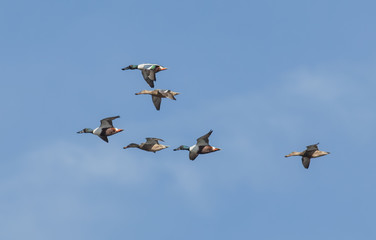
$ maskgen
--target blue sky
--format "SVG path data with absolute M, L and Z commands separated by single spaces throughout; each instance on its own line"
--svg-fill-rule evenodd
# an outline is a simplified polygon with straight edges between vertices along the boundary
M 374 224 L 376 193 L 374 189 L 374 152 L 375 120 L 376 54 L 375 3 L 371 1 L 180 1 L 5 1 L 0 2 L 0 56 L 1 70 L 0 106 L 2 127 L 0 173 L 0 239 L 281 239 L 374 239 L 376 235 Z M 149 88 L 139 71 L 121 71 L 122 67 L 146 62 L 157 63 L 170 68 L 158 74 L 156 87 L 181 92 L 176 101 L 162 100 L 161 112 L 156 111 L 149 96 L 134 96 L 136 92 Z M 200 156 L 193 162 L 188 159 L 188 152 L 173 152 L 172 148 L 182 144 L 191 145 L 210 129 L 214 130 L 209 143 L 223 150 L 211 154 Z M 75 134 L 84 127 L 98 127 L 101 118 L 120 115 L 113 125 L 125 131 L 109 138 L 108 145 L 96 136 Z M 330 155 L 312 160 L 309 170 L 304 169 L 299 158 L 283 158 L 289 152 L 304 150 L 305 146 L 318 142 L 321 150 L 330 151 Z M 145 137 L 161 137 L 171 148 L 153 154 L 135 149 L 122 150 L 129 142 L 143 142 Z

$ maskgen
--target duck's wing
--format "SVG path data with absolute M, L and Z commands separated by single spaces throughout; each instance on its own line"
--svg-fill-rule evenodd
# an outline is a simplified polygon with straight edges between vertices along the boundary
M 197 139 L 197 144 L 198 146 L 202 146 L 209 145 L 209 138 L 213 131 L 214 130 L 211 130 L 206 134 Z
M 166 98 L 173 99 L 171 100 L 176 100 L 176 99 L 172 93 L 171 90 L 159 90 L 159 93 Z
M 189 154 L 189 159 L 193 161 L 194 160 L 197 158 L 198 154 L 194 152 L 190 151 Z
M 310 158 L 308 157 L 302 157 L 302 163 L 305 168 L 308 169 L 310 164 Z
M 105 136 L 99 135 L 99 137 L 103 140 L 108 143 L 108 139 L 107 136 Z
M 145 144 L 150 144 L 154 145 L 155 144 L 159 144 L 158 140 L 159 141 L 164 141 L 164 140 L 157 138 L 146 138 L 147 142 L 146 140 Z
M 154 88 L 154 82 L 156 79 L 155 72 L 154 70 L 146 69 L 142 69 L 142 74 L 145 80 L 149 85 L 152 88 Z
M 318 146 L 316 146 L 320 143 L 316 143 L 318 144 L 315 144 L 307 146 L 307 148 L 304 153 L 304 156 L 310 157 L 312 156 L 314 152 L 318 150 Z
M 311 145 L 310 145 L 306 147 L 307 149 L 307 151 L 318 150 L 318 145 L 319 143 Z
M 113 120 L 120 117 L 121 116 L 114 116 L 116 117 L 112 117 L 106 118 L 101 120 L 101 123 L 100 128 L 111 128 L 113 127 L 112 120 Z
M 161 100 L 161 98 L 156 96 L 153 96 L 152 94 L 152 100 L 154 104 L 156 109 L 159 110 L 160 110 Z

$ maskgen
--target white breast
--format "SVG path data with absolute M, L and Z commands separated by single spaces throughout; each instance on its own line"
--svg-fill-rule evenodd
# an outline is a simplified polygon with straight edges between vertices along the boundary
M 97 127 L 99 128 L 97 128 L 93 130 L 93 134 L 98 135 L 99 136 L 101 132 L 101 128 Z
M 140 70 L 144 69 L 148 69 L 155 64 L 145 63 L 147 64 L 142 64 L 138 65 L 138 69 L 142 69 Z
M 196 145 L 194 145 L 190 147 L 189 150 L 190 152 L 197 153 L 199 151 L 199 147 Z

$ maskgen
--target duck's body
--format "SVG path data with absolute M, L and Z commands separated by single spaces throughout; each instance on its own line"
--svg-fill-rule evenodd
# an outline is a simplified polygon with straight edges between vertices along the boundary
M 209 137 L 213 131 L 211 129 L 207 134 L 197 139 L 197 143 L 194 145 L 190 147 L 183 145 L 175 149 L 174 150 L 174 151 L 181 150 L 188 150 L 189 152 L 189 157 L 192 161 L 196 159 L 199 154 L 205 154 L 217 151 L 222 149 L 220 149 L 209 145 Z
M 101 125 L 93 130 L 89 128 L 86 128 L 76 133 L 91 133 L 98 136 L 103 140 L 106 142 L 108 142 L 108 138 L 107 137 L 123 131 L 123 129 L 120 129 L 113 127 L 112 120 L 113 120 L 120 117 L 121 116 L 114 116 L 116 117 L 112 117 L 106 118 L 101 120 Z
M 147 141 L 143 143 L 140 144 L 132 143 L 125 147 L 123 147 L 123 149 L 132 148 L 137 148 L 141 149 L 145 151 L 154 152 L 154 153 L 161 150 L 170 147 L 165 145 L 159 144 L 158 140 L 159 141 L 164 141 L 164 140 L 157 138 L 146 138 Z
M 175 95 L 177 95 L 181 93 L 170 91 L 172 90 L 166 90 L 156 89 L 156 90 L 149 91 L 151 90 L 142 90 L 141 92 L 137 93 L 135 93 L 135 95 L 146 94 L 148 94 L 152 96 L 152 100 L 156 109 L 159 110 L 160 110 L 161 100 L 163 98 L 168 98 L 174 100 L 176 100 Z
M 305 168 L 308 169 L 310 164 L 310 160 L 311 158 L 315 158 L 327 155 L 328 154 L 330 154 L 330 152 L 320 151 L 317 146 L 319 143 L 311 145 L 310 145 L 305 148 L 307 148 L 305 151 L 301 152 L 293 152 L 285 156 L 285 157 L 296 156 L 302 156 L 302 163 Z
M 146 63 L 147 64 L 132 65 L 122 68 L 122 70 L 126 70 L 130 69 L 132 70 L 137 69 L 141 70 L 143 76 L 145 80 L 149 85 L 152 88 L 154 88 L 154 81 L 156 81 L 156 73 L 168 69 L 158 64 L 154 64 Z

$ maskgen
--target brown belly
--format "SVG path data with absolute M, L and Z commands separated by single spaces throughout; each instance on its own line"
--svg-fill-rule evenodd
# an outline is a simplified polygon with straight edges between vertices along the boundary
M 116 133 L 116 132 L 115 128 L 106 128 L 108 129 L 104 129 L 103 133 L 102 131 L 103 135 L 108 136 L 110 136 Z
M 198 152 L 200 154 L 206 154 L 212 152 L 213 152 L 213 148 L 211 146 L 207 145 L 208 146 L 198 147 L 200 148 Z

